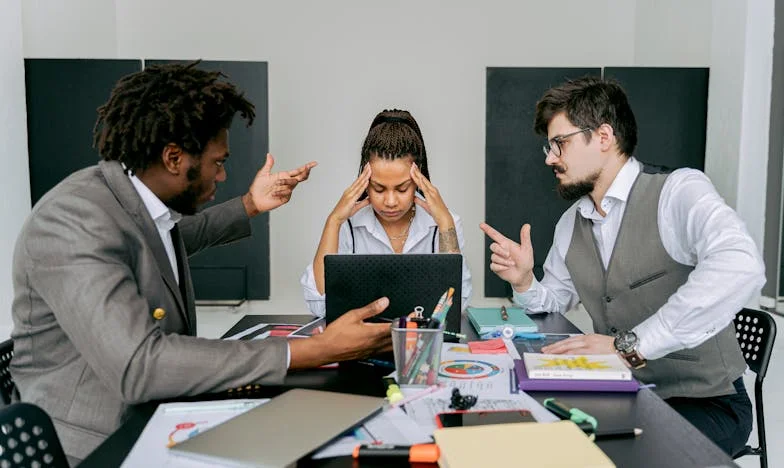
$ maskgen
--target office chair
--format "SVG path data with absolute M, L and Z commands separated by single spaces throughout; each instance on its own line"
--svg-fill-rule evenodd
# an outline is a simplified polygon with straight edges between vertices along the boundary
M 0 343 L 0 400 L 2 400 L 2 406 L 6 406 L 19 399 L 15 384 L 9 371 L 10 362 L 13 356 L 13 340 L 10 339 Z
M 776 324 L 772 316 L 766 312 L 744 308 L 736 314 L 734 321 L 736 330 L 736 336 L 745 360 L 748 366 L 756 375 L 754 390 L 757 430 L 759 447 L 752 447 L 747 445 L 738 453 L 732 457 L 736 458 L 746 455 L 755 455 L 760 456 L 761 468 L 767 468 L 767 448 L 765 432 L 762 387 L 772 352 L 776 335 Z
M 0 438 L 0 466 L 60 467 L 69 468 L 68 461 L 50 418 L 40 407 L 31 404 L 19 402 L 0 410 L 0 430 L 2 434 Z

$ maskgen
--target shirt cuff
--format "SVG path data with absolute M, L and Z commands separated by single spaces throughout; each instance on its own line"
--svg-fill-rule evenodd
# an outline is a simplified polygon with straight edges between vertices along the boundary
M 534 277 L 530 286 L 527 290 L 521 293 L 514 290 L 514 288 L 512 289 L 513 295 L 513 302 L 527 310 L 528 309 L 528 305 L 536 299 L 540 284 L 536 278 Z
M 673 352 L 683 349 L 685 346 L 676 339 L 673 334 L 660 324 L 657 315 L 653 315 L 648 319 L 641 323 L 632 330 L 637 336 L 639 340 L 639 344 L 637 350 L 645 360 L 654 360 L 665 356 Z

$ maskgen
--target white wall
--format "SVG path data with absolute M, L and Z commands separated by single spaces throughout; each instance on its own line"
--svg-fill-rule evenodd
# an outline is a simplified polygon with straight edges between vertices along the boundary
M 70 0 L 70 13 L 46 0 L 24 1 L 25 57 L 190 58 L 269 61 L 270 148 L 284 169 L 314 158 L 321 163 L 307 184 L 299 188 L 291 204 L 271 214 L 272 299 L 299 303 L 301 296 L 298 279 L 304 266 L 312 259 L 324 219 L 355 174 L 361 143 L 373 115 L 384 107 L 409 108 L 420 123 L 428 149 L 432 177 L 451 209 L 464 218 L 468 261 L 474 273 L 475 298 L 480 301 L 483 292 L 484 242 L 477 225 L 484 217 L 484 189 L 476 182 L 484 180 L 485 116 L 485 67 L 490 66 L 711 66 L 711 88 L 708 163 L 722 193 L 733 205 L 749 180 L 735 178 L 741 130 L 736 123 L 721 127 L 726 109 L 741 111 L 741 100 L 734 87 L 744 82 L 735 69 L 746 52 L 745 41 L 735 50 L 728 27 L 746 29 L 733 13 L 745 14 L 745 2 L 724 0 L 720 9 L 709 0 L 689 1 L 565 0 L 542 2 L 456 0 L 380 2 L 348 0 L 286 2 L 227 0 L 219 4 L 205 0 L 117 0 L 113 3 L 96 0 Z M 732 49 L 726 62 L 712 38 L 722 36 L 721 48 Z
M 709 90 L 706 155 L 706 172 L 727 202 L 741 214 L 753 239 L 762 251 L 764 237 L 771 84 L 775 0 L 716 0 L 713 5 L 713 17 L 711 53 L 711 73 Z M 759 306 L 758 298 L 754 298 L 750 306 Z
M 0 217 L 3 221 L 3 227 L 0 231 L 0 341 L 10 336 L 12 322 L 10 313 L 13 295 L 11 276 L 11 269 L 14 245 L 17 234 L 30 208 L 30 198 L 26 126 L 26 113 L 22 35 L 22 17 L 21 0 L 0 0 L 0 82 L 0 152 L 2 163 L 0 174 L 0 184 L 1 190 Z

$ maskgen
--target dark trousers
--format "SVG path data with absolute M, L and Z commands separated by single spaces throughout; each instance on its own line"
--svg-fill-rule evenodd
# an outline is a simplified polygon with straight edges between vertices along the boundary
M 665 400 L 668 404 L 722 449 L 731 456 L 737 453 L 745 446 L 752 428 L 753 419 L 752 406 L 746 391 L 742 377 L 733 382 L 737 394 L 706 398 L 673 397 Z

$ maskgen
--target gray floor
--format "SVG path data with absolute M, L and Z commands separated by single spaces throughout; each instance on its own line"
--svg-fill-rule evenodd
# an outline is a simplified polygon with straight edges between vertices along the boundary
M 779 334 L 765 382 L 764 393 L 769 464 L 772 468 L 784 466 L 784 446 L 781 442 L 784 438 L 784 406 L 779 403 L 784 400 L 784 318 L 776 316 Z M 307 314 L 302 300 L 290 301 L 272 300 L 274 301 L 249 301 L 237 307 L 198 307 L 198 336 L 217 339 L 246 314 Z M 568 318 L 584 331 L 591 330 L 590 321 L 584 311 L 576 310 L 566 314 Z M 746 456 L 736 461 L 743 468 L 759 468 L 759 461 L 757 457 Z M 747 388 L 753 396 L 754 374 L 749 374 L 745 378 Z M 749 443 L 755 444 L 757 440 L 755 427 Z M 494 301 L 488 300 L 488 305 Z

